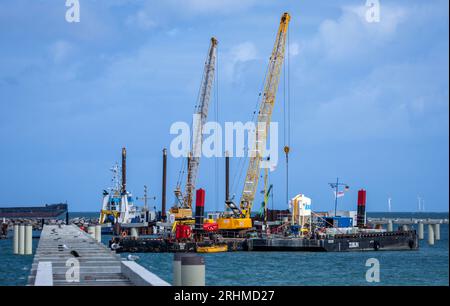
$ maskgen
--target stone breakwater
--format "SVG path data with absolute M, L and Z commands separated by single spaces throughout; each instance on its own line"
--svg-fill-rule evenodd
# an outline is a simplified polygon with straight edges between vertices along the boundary
M 41 231 L 44 225 L 55 225 L 64 224 L 67 222 L 62 219 L 28 219 L 24 218 L 10 219 L 5 218 L 5 219 L 0 220 L 0 235 L 4 238 L 6 237 L 8 232 L 12 231 L 14 224 L 31 224 L 34 231 Z M 74 224 L 78 226 L 82 226 L 86 227 L 93 224 L 98 224 L 98 219 L 96 218 L 77 217 L 69 219 L 69 224 Z

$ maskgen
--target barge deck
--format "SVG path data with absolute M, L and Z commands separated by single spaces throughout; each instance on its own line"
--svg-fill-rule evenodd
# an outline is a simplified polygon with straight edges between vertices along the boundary
M 340 234 L 324 239 L 292 238 L 288 237 L 266 238 L 225 238 L 219 242 L 228 244 L 228 252 L 239 251 L 286 251 L 337 252 L 360 251 L 379 251 L 384 250 L 388 251 L 401 250 L 415 250 L 419 248 L 418 236 L 415 230 L 402 231 L 375 233 L 345 234 Z M 150 238 L 115 237 L 110 243 L 110 247 L 118 253 L 127 252 L 154 252 L 158 253 L 165 252 L 196 252 L 197 243 L 193 241 L 178 241 Z
M 253 238 L 247 240 L 248 250 L 251 251 L 307 251 L 330 252 L 365 251 L 379 251 L 384 250 L 388 251 L 401 250 L 414 250 L 419 248 L 418 238 L 415 231 L 401 231 L 394 232 L 359 234 L 337 235 L 331 238 L 323 239 L 284 238 Z

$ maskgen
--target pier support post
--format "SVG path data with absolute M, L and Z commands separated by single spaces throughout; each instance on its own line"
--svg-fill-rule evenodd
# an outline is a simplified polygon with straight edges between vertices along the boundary
M 96 225 L 95 230 L 95 238 L 97 241 L 97 242 L 101 243 L 101 239 L 102 235 L 101 230 L 102 229 L 101 225 Z
M 181 260 L 182 254 L 180 253 L 176 253 L 174 254 L 173 263 L 173 286 L 181 286 Z
M 194 257 L 198 255 L 191 253 L 174 253 L 173 262 L 173 286 L 181 286 L 182 284 L 181 265 L 181 261 L 183 257 Z
M 88 233 L 91 237 L 95 239 L 95 226 L 88 226 Z
M 424 225 L 422 221 L 419 221 L 418 226 L 418 238 L 421 240 L 425 239 L 424 238 Z
M 393 230 L 393 222 L 392 220 L 388 220 L 387 226 L 387 230 L 388 232 L 392 232 Z
M 428 224 L 428 244 L 430 245 L 434 245 L 434 231 L 433 224 Z
M 23 255 L 25 254 L 25 225 L 21 224 L 20 226 L 19 224 L 19 241 L 18 254 Z
M 434 234 L 435 240 L 440 240 L 440 225 L 441 224 L 437 223 L 435 224 L 434 225 Z
M 183 256 L 181 259 L 181 276 L 182 286 L 205 286 L 205 262 L 203 256 Z
M 32 226 L 33 225 L 29 224 L 25 226 L 25 249 L 24 251 L 25 255 L 31 255 L 32 253 Z
M 18 224 L 14 224 L 13 231 L 13 252 L 14 254 L 18 254 L 19 252 L 19 226 Z

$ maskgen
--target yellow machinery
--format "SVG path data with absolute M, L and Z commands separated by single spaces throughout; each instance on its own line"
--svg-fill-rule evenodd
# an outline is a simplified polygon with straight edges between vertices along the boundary
M 245 180 L 239 208 L 230 200 L 226 203 L 231 210 L 232 214 L 231 216 L 222 215 L 217 221 L 220 230 L 243 230 L 252 228 L 251 211 L 257 189 L 261 163 L 267 139 L 276 94 L 278 87 L 281 71 L 285 53 L 285 46 L 290 15 L 288 13 L 284 13 L 281 18 L 272 54 L 270 58 L 268 70 L 264 86 L 264 92 L 258 114 L 256 130 L 256 138 L 253 151 L 254 152 L 250 158 Z
M 210 99 L 215 75 L 216 57 L 216 52 L 218 41 L 212 36 L 206 62 L 205 63 L 204 72 L 201 85 L 198 104 L 196 106 L 197 111 L 194 115 L 192 137 L 192 148 L 188 158 L 188 169 L 184 195 L 182 194 L 179 181 L 175 190 L 175 195 L 178 201 L 175 206 L 170 209 L 170 214 L 174 215 L 176 220 L 192 218 L 192 208 L 193 196 L 195 189 L 195 184 L 198 172 L 200 157 L 202 153 L 202 148 L 203 136 L 202 131 L 207 119 Z
M 169 213 L 175 216 L 175 220 L 192 219 L 192 209 L 190 208 L 186 208 L 172 207 L 169 211 L 171 212 Z
M 113 216 L 116 221 L 119 218 L 120 212 L 115 210 L 103 210 L 102 208 L 101 213 L 99 220 L 100 225 L 101 224 L 106 223 L 106 218 L 111 215 Z
M 196 251 L 198 253 L 210 253 L 227 252 L 228 250 L 228 245 L 226 244 L 217 244 L 219 245 L 205 246 L 197 246 Z

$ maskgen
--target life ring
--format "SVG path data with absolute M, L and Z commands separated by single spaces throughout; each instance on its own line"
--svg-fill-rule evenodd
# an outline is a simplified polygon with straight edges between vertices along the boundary
M 123 238 L 127 237 L 127 232 L 125 231 L 124 230 L 121 234 L 121 235 Z

